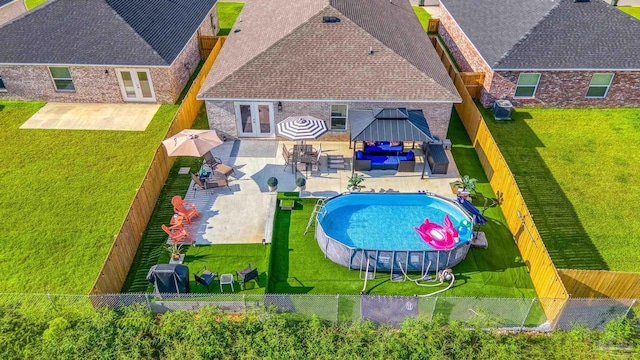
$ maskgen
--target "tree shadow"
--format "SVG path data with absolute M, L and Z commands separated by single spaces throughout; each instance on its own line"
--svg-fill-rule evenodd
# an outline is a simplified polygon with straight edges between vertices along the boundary
M 544 243 L 554 263 L 557 268 L 580 269 L 593 269 L 608 270 L 609 267 L 598 251 L 582 224 L 575 209 L 551 171 L 536 149 L 546 146 L 524 120 L 533 118 L 527 111 L 519 110 L 512 113 L 513 121 L 495 121 L 489 110 L 479 107 L 482 114 L 486 120 L 489 128 L 514 176 Z

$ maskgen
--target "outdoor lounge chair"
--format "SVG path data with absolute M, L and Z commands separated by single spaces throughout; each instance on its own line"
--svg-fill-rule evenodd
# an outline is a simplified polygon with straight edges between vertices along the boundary
M 217 276 L 218 278 L 218 273 L 213 273 L 206 269 L 206 266 L 203 270 L 203 272 L 199 275 L 197 273 L 201 271 L 194 273 L 194 278 L 196 282 L 196 286 L 198 284 L 204 285 L 207 289 L 207 292 L 211 292 L 209 287 L 210 285 Z
M 191 224 L 191 220 L 195 217 L 199 217 L 200 215 L 195 205 L 184 201 L 181 196 L 177 195 L 172 198 L 171 202 L 174 208 L 174 212 L 180 214 L 186 219 L 188 224 Z
M 188 243 L 193 244 L 193 240 L 191 236 L 187 231 L 181 224 L 168 227 L 163 223 L 161 226 L 163 230 L 168 234 L 172 242 L 177 243 Z M 182 241 L 186 239 L 188 241 Z
M 194 197 L 195 195 L 195 191 L 198 188 L 205 190 L 211 189 L 224 186 L 229 186 L 227 178 L 221 176 L 210 179 L 203 181 L 196 175 L 193 173 L 190 174 L 194 182 Z
M 282 144 L 282 155 L 284 159 L 285 163 L 285 166 L 283 171 L 286 171 L 287 166 L 292 165 L 293 157 L 293 156 L 290 151 L 286 148 L 285 144 Z
M 258 282 L 259 278 L 258 269 L 253 267 L 251 263 L 250 262 L 248 267 L 240 271 L 236 271 L 237 277 L 242 289 L 245 289 L 245 285 L 248 281 L 255 280 L 258 285 L 260 284 Z
M 220 159 L 213 156 L 210 152 L 205 152 L 204 157 L 205 163 L 210 167 L 213 172 L 217 172 L 223 174 L 226 178 L 232 174 L 236 175 L 233 167 L 223 164 Z

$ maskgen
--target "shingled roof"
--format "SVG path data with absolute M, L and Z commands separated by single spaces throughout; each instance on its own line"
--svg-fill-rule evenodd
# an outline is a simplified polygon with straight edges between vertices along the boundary
M 485 60 L 495 70 L 636 70 L 640 68 L 640 21 L 622 12 L 601 0 L 592 0 L 588 2 L 574 2 L 574 0 L 480 0 L 468 1 L 462 0 L 441 0 L 442 4 L 451 15 Z
M 247 2 L 219 55 L 199 95 L 203 99 L 276 99 L 319 100 L 430 101 L 457 102 L 461 99 L 407 0 L 271 0 Z M 339 22 L 326 23 L 324 17 L 338 17 Z
M 168 66 L 173 62 L 214 6 L 217 0 L 146 0 L 142 1 L 120 0 L 53 0 L 0 27 L 0 64 L 67 64 Z

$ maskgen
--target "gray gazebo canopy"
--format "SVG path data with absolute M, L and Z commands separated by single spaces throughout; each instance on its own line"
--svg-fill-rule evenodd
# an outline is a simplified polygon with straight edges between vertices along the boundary
M 405 108 L 374 108 L 371 110 L 349 110 L 349 116 L 351 135 L 351 141 L 423 141 L 430 142 L 434 141 L 422 110 L 409 110 Z

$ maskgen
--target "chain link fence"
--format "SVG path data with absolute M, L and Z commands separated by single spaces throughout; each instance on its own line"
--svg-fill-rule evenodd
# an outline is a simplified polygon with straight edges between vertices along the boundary
M 170 311 L 194 311 L 207 306 L 216 307 L 225 313 L 242 314 L 253 312 L 275 312 L 302 319 L 314 316 L 329 321 L 348 321 L 369 320 L 377 324 L 397 326 L 407 318 L 423 318 L 428 320 L 438 317 L 446 321 L 458 321 L 481 324 L 484 328 L 503 329 L 517 331 L 550 331 L 553 327 L 567 330 L 578 323 L 590 329 L 602 330 L 610 320 L 622 316 L 640 315 L 640 302 L 636 299 L 569 299 L 566 303 L 558 299 L 518 298 L 484 298 L 435 296 L 431 297 L 404 296 L 283 294 L 229 294 L 118 294 L 84 295 L 22 294 L 0 294 L 0 306 L 13 306 L 29 316 L 43 316 L 58 313 L 75 313 L 92 312 L 99 308 L 119 309 L 134 305 L 144 306 L 154 313 L 162 313 Z M 563 308 L 554 324 L 547 321 L 540 302 L 555 302 Z

